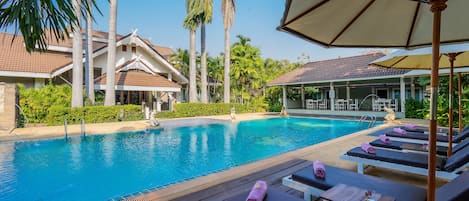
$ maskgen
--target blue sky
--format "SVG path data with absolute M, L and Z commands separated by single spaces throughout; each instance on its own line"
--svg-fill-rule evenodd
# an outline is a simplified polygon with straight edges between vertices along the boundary
M 264 58 L 285 59 L 292 61 L 297 61 L 300 55 L 305 54 L 309 56 L 313 61 L 363 54 L 367 49 L 334 48 L 330 49 L 323 48 L 317 45 L 303 40 L 292 35 L 282 32 L 276 30 L 284 11 L 285 0 L 236 0 L 236 11 L 234 24 L 231 30 L 231 44 L 237 41 L 236 35 L 240 34 L 249 37 L 253 45 L 260 48 Z M 185 6 L 185 0 L 118 0 L 118 7 L 117 30 L 119 34 L 126 34 L 135 29 L 138 29 L 138 34 L 143 37 L 151 39 L 152 42 L 157 45 L 170 47 L 174 49 L 178 48 L 189 49 L 189 31 L 182 27 L 182 23 L 186 13 Z M 207 25 L 207 50 L 210 55 L 217 55 L 223 51 L 224 35 L 224 30 L 221 12 L 221 0 L 214 0 L 214 10 L 212 23 Z M 109 6 L 106 0 L 97 0 L 99 6 L 104 16 L 96 16 L 96 20 L 94 28 L 103 31 L 108 31 L 108 20 Z M 200 50 L 199 42 L 196 49 Z M 200 41 L 199 35 L 196 40 Z

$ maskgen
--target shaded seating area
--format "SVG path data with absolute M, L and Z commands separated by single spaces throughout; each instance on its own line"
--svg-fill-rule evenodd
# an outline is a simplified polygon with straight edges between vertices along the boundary
M 346 160 L 352 161 L 357 163 L 357 173 L 364 173 L 364 166 L 368 165 L 385 168 L 422 175 L 428 175 L 428 155 L 413 153 L 409 153 L 380 149 L 376 149 L 376 153 L 372 154 L 364 152 L 360 147 L 355 147 L 344 154 L 339 158 Z M 456 178 L 462 170 L 469 166 L 469 146 L 467 146 L 447 158 L 443 157 L 436 157 L 436 177 L 450 180 Z
M 365 189 L 391 197 L 397 200 L 422 201 L 426 200 L 426 190 L 422 188 L 406 184 L 388 180 L 368 175 L 359 174 L 354 172 L 331 166 L 325 166 L 327 174 L 325 178 L 323 179 L 316 178 L 313 173 L 313 166 L 310 166 L 300 171 L 296 172 L 289 176 L 283 178 L 283 184 L 291 188 L 304 192 L 304 196 L 305 200 L 311 200 L 311 196 L 318 197 L 324 192 L 339 184 L 343 184 Z M 469 187 L 466 182 L 469 181 L 469 172 L 465 172 L 450 182 L 439 188 L 436 192 L 436 201 L 465 200 L 469 195 Z

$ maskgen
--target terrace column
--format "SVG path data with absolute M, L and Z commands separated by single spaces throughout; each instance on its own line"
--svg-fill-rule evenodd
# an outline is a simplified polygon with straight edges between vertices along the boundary
M 173 111 L 173 98 L 174 100 L 173 96 L 173 92 L 169 92 L 167 93 L 168 95 L 168 101 L 169 111 Z
M 155 96 L 156 102 L 154 103 L 156 107 L 156 111 L 159 112 L 161 112 L 161 99 L 158 91 L 156 91 L 154 92 Z
M 282 87 L 282 91 L 283 99 L 282 97 L 283 105 L 285 108 L 286 110 L 287 108 L 287 94 L 286 85 L 283 85 Z
M 400 100 L 401 108 L 401 112 L 405 112 L 405 94 L 406 96 L 405 89 L 405 82 L 404 77 L 401 77 L 400 80 Z
M 411 77 L 410 80 L 411 98 L 415 100 L 415 88 L 414 77 Z
M 347 81 L 346 84 L 346 99 L 349 100 L 350 98 L 350 90 L 349 81 Z
M 330 89 L 329 93 L 330 101 L 330 110 L 333 111 L 335 110 L 334 106 L 335 100 L 335 95 L 334 86 L 333 82 L 330 82 Z
M 304 90 L 304 86 L 302 83 L 301 88 L 301 101 L 302 109 L 306 108 L 305 107 L 305 97 Z

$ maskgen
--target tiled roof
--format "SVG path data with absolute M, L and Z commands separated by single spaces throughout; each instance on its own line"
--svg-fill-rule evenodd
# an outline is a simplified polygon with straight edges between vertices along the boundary
M 295 84 L 304 83 L 311 83 L 326 82 L 336 80 L 342 80 L 375 77 L 380 77 L 396 75 L 401 75 L 410 71 L 408 70 L 374 67 L 367 64 L 385 55 L 381 53 L 376 53 L 374 54 L 370 54 L 358 56 L 327 60 L 308 63 L 292 71 L 282 75 L 269 83 L 269 85 Z
M 72 56 L 70 52 L 48 51 L 41 53 L 35 52 L 31 53 L 27 53 L 24 47 L 23 37 L 20 35 L 16 35 L 15 40 L 11 42 L 15 35 L 6 33 L 0 33 L 0 71 L 28 72 L 35 73 L 51 73 L 60 68 L 72 63 Z M 68 48 L 72 48 L 72 38 L 67 38 L 63 41 L 57 42 L 55 38 L 49 40 L 48 44 L 50 45 Z M 157 46 L 149 43 L 158 53 L 165 57 L 168 57 L 174 53 L 172 49 L 167 47 Z M 107 43 L 97 41 L 93 41 L 93 45 L 94 51 L 106 47 Z M 99 38 L 105 39 L 109 36 L 107 32 L 93 31 L 93 36 Z M 119 40 L 126 36 L 121 35 L 117 35 L 115 40 Z M 84 47 L 87 43 L 83 43 Z
M 129 71 L 121 72 L 116 73 L 116 79 L 115 85 L 128 86 L 133 86 L 156 87 L 171 87 L 182 88 L 179 84 L 168 80 L 162 76 L 157 74 L 153 75 L 142 71 L 134 70 Z M 95 84 L 106 85 L 106 74 L 105 74 L 95 79 Z
M 12 44 L 13 34 L 0 33 L 0 71 L 30 72 L 35 73 L 50 73 L 54 70 L 61 67 L 66 65 L 72 62 L 71 54 L 67 53 L 50 51 L 43 53 L 39 53 L 37 52 L 29 53 L 25 51 L 23 37 L 21 36 L 16 36 L 16 37 Z

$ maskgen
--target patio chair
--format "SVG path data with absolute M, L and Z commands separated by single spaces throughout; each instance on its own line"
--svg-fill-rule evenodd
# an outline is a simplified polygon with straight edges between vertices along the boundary
M 360 147 L 355 147 L 344 154 L 339 158 L 346 160 L 357 162 L 357 173 L 363 173 L 364 165 L 368 165 L 385 168 L 422 175 L 428 175 L 428 155 L 413 153 L 409 153 L 380 149 L 376 149 L 376 154 L 370 154 L 363 151 Z M 469 166 L 469 146 L 467 146 L 447 158 L 441 157 L 436 157 L 436 177 L 451 180 L 459 176 L 459 173 Z
M 357 111 L 359 107 L 358 100 L 356 99 L 351 99 L 353 100 L 349 100 L 348 105 L 348 110 L 355 111 Z
M 393 141 L 397 141 L 415 143 L 423 143 L 428 142 L 429 138 L 429 134 L 410 132 L 405 133 L 407 134 L 402 134 L 394 132 L 389 132 L 385 134 L 388 137 Z M 469 137 L 469 129 L 466 129 L 461 133 L 453 136 L 452 141 L 455 145 L 460 142 Z M 448 142 L 448 136 L 444 135 L 437 135 L 437 145 L 441 146 L 445 146 Z
M 339 184 L 344 184 L 374 191 L 381 194 L 394 197 L 395 200 L 410 201 L 426 201 L 426 190 L 422 188 L 373 176 L 360 174 L 354 172 L 331 166 L 326 166 L 326 177 L 323 179 L 316 178 L 313 174 L 313 166 L 308 167 L 282 179 L 282 184 L 289 187 L 304 192 L 304 200 L 311 200 L 311 196 L 317 197 L 323 192 Z M 466 184 L 469 179 L 469 171 L 460 175 L 450 182 L 437 189 L 436 194 L 436 201 L 452 201 L 465 200 L 469 195 L 469 185 Z
M 389 143 L 385 143 L 380 140 L 381 139 L 377 139 L 371 142 L 370 141 L 370 145 L 379 148 L 394 150 L 407 152 L 411 152 L 427 154 L 429 152 L 425 149 L 424 148 L 424 144 L 416 143 L 401 142 L 397 141 L 392 141 Z M 467 138 L 452 148 L 453 153 L 457 152 L 465 147 L 469 145 L 469 138 Z M 446 146 L 437 146 L 437 154 L 442 156 L 446 156 L 447 154 L 448 147 Z
M 322 101 L 318 102 L 318 106 L 320 110 L 326 110 L 327 108 L 327 100 L 323 100 L 325 99 L 321 100 Z

